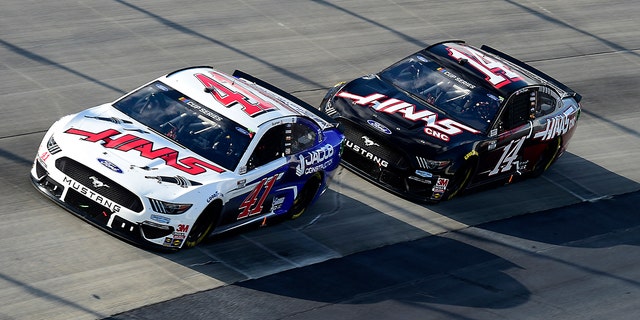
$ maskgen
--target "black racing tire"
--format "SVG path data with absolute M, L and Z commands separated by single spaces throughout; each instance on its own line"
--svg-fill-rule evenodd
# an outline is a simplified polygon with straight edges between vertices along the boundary
M 218 218 L 221 212 L 222 206 L 220 201 L 215 201 L 208 206 L 200 215 L 195 222 L 191 227 L 189 234 L 185 240 L 184 247 L 186 248 L 190 248 L 194 247 L 203 241 L 211 232 L 214 228 L 216 224 Z
M 530 173 L 530 176 L 534 178 L 541 176 L 551 165 L 556 159 L 559 152 L 561 148 L 561 138 L 557 137 L 555 140 L 550 142 L 545 149 L 542 154 L 540 158 Z
M 287 214 L 288 219 L 296 219 L 300 217 L 305 211 L 308 206 L 314 198 L 320 189 L 322 180 L 322 177 L 320 173 L 316 173 L 311 177 L 307 181 L 297 196 L 294 200 L 292 205 Z
M 471 180 L 473 172 L 475 167 L 472 161 L 466 161 L 456 172 L 454 176 L 449 183 L 449 185 L 443 197 L 446 200 L 450 200 L 457 196 L 465 190 Z

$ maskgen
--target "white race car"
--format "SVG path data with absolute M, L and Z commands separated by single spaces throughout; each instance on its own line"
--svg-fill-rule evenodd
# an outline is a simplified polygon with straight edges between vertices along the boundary
M 196 245 L 209 236 L 252 223 L 260 223 L 275 215 L 296 218 L 325 191 L 333 173 L 339 164 L 344 135 L 337 128 L 335 122 L 312 107 L 279 89 L 239 71 L 230 76 L 208 67 L 191 67 L 170 73 L 135 90 L 112 103 L 105 104 L 62 118 L 52 125 L 42 140 L 31 173 L 32 182 L 37 189 L 74 214 L 113 234 L 139 245 L 175 250 Z

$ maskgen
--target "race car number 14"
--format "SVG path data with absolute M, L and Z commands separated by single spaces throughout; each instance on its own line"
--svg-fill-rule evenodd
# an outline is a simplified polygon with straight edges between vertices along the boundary
M 511 141 L 505 148 L 500 159 L 492 171 L 487 175 L 491 176 L 501 172 L 505 172 L 509 171 L 517 158 L 520 150 L 524 142 L 526 137 L 523 137 L 518 140 Z

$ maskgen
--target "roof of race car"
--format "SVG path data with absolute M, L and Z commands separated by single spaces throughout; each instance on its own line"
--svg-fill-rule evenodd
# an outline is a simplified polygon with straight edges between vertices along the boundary
M 541 84 L 545 81 L 538 76 L 524 69 L 521 65 L 517 65 L 503 58 L 495 56 L 486 51 L 466 44 L 462 41 L 453 41 L 433 44 L 421 52 L 438 57 L 459 69 L 464 71 L 467 75 L 476 79 L 476 83 L 481 83 L 488 87 L 496 90 L 504 96 L 508 96 L 512 93 L 526 86 L 531 85 Z
M 158 79 L 170 86 L 207 107 L 236 122 L 254 130 L 263 123 L 285 116 L 300 115 L 301 107 L 288 99 L 245 79 L 231 76 L 216 70 L 211 67 L 191 67 L 172 72 Z

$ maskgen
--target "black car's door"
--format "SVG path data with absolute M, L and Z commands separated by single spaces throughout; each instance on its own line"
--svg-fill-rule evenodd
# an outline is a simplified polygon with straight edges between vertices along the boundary
M 523 174 L 530 171 L 535 171 L 540 162 L 549 162 L 559 146 L 555 131 L 548 129 L 560 103 L 559 95 L 550 88 L 545 86 L 530 86 L 517 91 L 509 98 L 492 130 L 489 134 L 489 139 L 483 147 L 484 155 L 478 176 L 479 180 L 490 180 L 497 179 L 507 176 Z
M 523 172 L 527 166 L 527 162 L 523 157 L 524 151 L 529 145 L 531 141 L 530 137 L 533 129 L 533 124 L 531 116 L 531 109 L 530 92 L 528 88 L 524 90 L 520 90 L 511 96 L 504 105 L 492 130 L 489 132 L 488 139 L 481 147 L 481 159 L 478 170 L 478 175 L 475 181 L 488 181 Z

